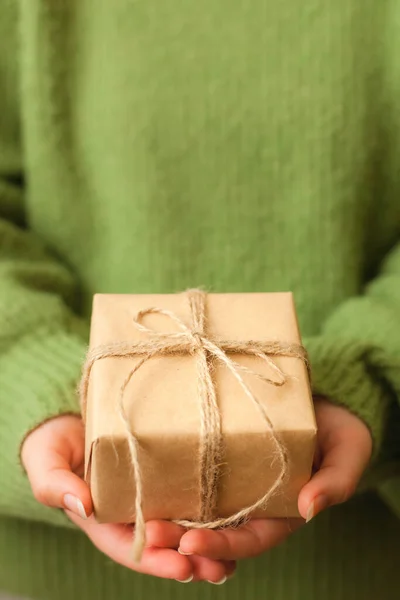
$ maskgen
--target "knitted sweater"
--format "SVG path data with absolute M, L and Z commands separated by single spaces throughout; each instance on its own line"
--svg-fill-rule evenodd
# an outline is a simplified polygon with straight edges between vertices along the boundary
M 0 7 L 0 498 L 0 586 L 40 597 L 129 598 L 136 588 L 136 597 L 182 593 L 111 566 L 105 588 L 100 559 L 83 537 L 70 529 L 62 513 L 36 504 L 17 458 L 25 433 L 50 416 L 78 410 L 75 388 L 85 350 L 91 299 L 94 292 L 170 292 L 197 286 L 218 292 L 294 291 L 304 343 L 310 353 L 315 391 L 347 406 L 368 424 L 374 437 L 375 464 L 384 470 L 400 458 L 398 431 L 400 390 L 400 112 L 400 7 L 396 1 L 350 0 L 239 0 L 99 1 L 3 0 Z M 277 599 L 315 598 L 304 577 L 306 557 L 294 541 L 282 552 L 281 571 L 271 568 L 265 576 Z M 328 559 L 313 578 L 327 577 L 335 552 L 330 516 L 325 518 L 325 535 L 312 525 Z M 380 482 L 381 494 L 400 511 L 399 481 L 393 477 Z M 398 548 L 398 530 L 394 523 L 387 527 L 386 547 Z M 253 584 L 263 586 L 264 562 L 253 562 Z M 364 576 L 350 556 L 358 553 L 349 543 L 342 548 L 360 581 Z M 290 585 L 303 596 L 290 595 L 281 573 L 295 565 Z M 378 529 L 373 543 L 381 549 L 385 525 Z M 185 587 L 185 597 L 195 597 L 197 587 Z M 378 503 L 385 524 L 393 517 Z M 345 569 L 334 574 L 343 585 Z M 296 540 L 308 540 L 312 534 L 300 534 Z M 201 597 L 216 593 L 202 588 Z M 385 570 L 382 585 L 391 579 Z

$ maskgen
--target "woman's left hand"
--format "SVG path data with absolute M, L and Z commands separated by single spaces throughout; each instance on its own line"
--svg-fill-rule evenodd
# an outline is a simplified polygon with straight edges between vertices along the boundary
M 183 535 L 180 541 L 179 552 L 185 555 L 196 555 L 213 559 L 234 560 L 257 556 L 284 541 L 289 535 L 320 512 L 330 506 L 344 502 L 352 496 L 370 460 L 372 449 L 372 439 L 368 428 L 361 420 L 346 409 L 323 399 L 316 399 L 315 406 L 318 429 L 317 451 L 316 456 L 318 469 L 310 481 L 303 487 L 298 500 L 299 511 L 303 518 L 250 520 L 246 525 L 237 529 L 213 531 L 209 530 L 190 530 Z

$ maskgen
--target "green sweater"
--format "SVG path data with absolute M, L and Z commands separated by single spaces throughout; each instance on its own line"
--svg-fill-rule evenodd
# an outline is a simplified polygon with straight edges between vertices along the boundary
M 311 357 L 315 391 L 347 406 L 367 422 L 373 433 L 380 494 L 400 512 L 400 480 L 381 474 L 400 463 L 399 407 L 400 393 L 400 6 L 396 0 L 246 0 L 92 1 L 2 0 L 0 13 L 0 588 L 42 599 L 213 598 L 215 594 L 258 599 L 268 592 L 274 600 L 393 598 L 398 575 L 381 557 L 383 552 L 400 552 L 400 524 L 376 496 L 365 496 L 316 520 L 281 548 L 245 565 L 237 578 L 220 591 L 206 584 L 186 586 L 143 578 L 108 562 L 69 526 L 61 512 L 41 507 L 33 498 L 18 459 L 21 441 L 29 430 L 53 415 L 79 410 L 75 390 L 86 345 L 91 299 L 94 292 L 171 292 L 198 285 L 219 292 L 293 290 L 296 299 L 301 329 Z

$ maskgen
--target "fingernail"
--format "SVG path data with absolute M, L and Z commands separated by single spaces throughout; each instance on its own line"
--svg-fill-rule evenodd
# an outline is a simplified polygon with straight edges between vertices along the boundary
M 314 516 L 315 512 L 315 500 L 313 500 L 310 504 L 307 511 L 306 519 L 306 523 L 309 523 Z
M 85 520 L 88 518 L 83 504 L 80 499 L 70 494 L 66 494 L 63 499 L 65 508 L 69 510 L 81 518 Z
M 214 585 L 223 585 L 227 580 L 227 576 L 224 576 L 223 578 L 216 582 L 210 581 L 207 582 L 210 583 Z
M 192 574 L 191 576 L 184 580 L 176 580 L 177 582 L 182 583 L 188 583 L 192 581 L 194 576 Z
M 195 554 L 192 552 L 186 552 L 182 551 L 179 547 L 178 549 L 178 553 L 184 556 L 189 556 Z
M 318 514 L 328 507 L 328 499 L 325 495 L 320 495 L 315 498 L 310 504 L 307 511 L 306 519 L 306 523 L 308 523 Z

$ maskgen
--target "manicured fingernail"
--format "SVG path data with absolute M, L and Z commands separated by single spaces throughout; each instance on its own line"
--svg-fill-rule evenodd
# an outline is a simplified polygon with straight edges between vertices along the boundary
M 227 576 L 224 576 L 223 578 L 216 582 L 210 581 L 207 582 L 210 583 L 214 585 L 223 585 L 227 580 Z
M 192 581 L 194 576 L 192 574 L 191 576 L 184 580 L 176 580 L 177 582 L 184 583 L 188 583 Z
M 182 551 L 179 547 L 178 549 L 178 553 L 184 556 L 189 556 L 195 554 L 192 552 L 186 552 Z
M 66 494 L 63 499 L 65 508 L 69 510 L 81 518 L 85 520 L 88 518 L 83 504 L 80 499 L 70 494 Z
M 306 523 L 310 522 L 313 517 L 314 517 L 315 513 L 315 500 L 313 500 L 310 504 L 307 511 L 306 519 Z
M 318 514 L 328 507 L 328 499 L 325 495 L 320 495 L 315 498 L 310 504 L 307 511 L 306 519 L 306 523 L 308 523 Z

